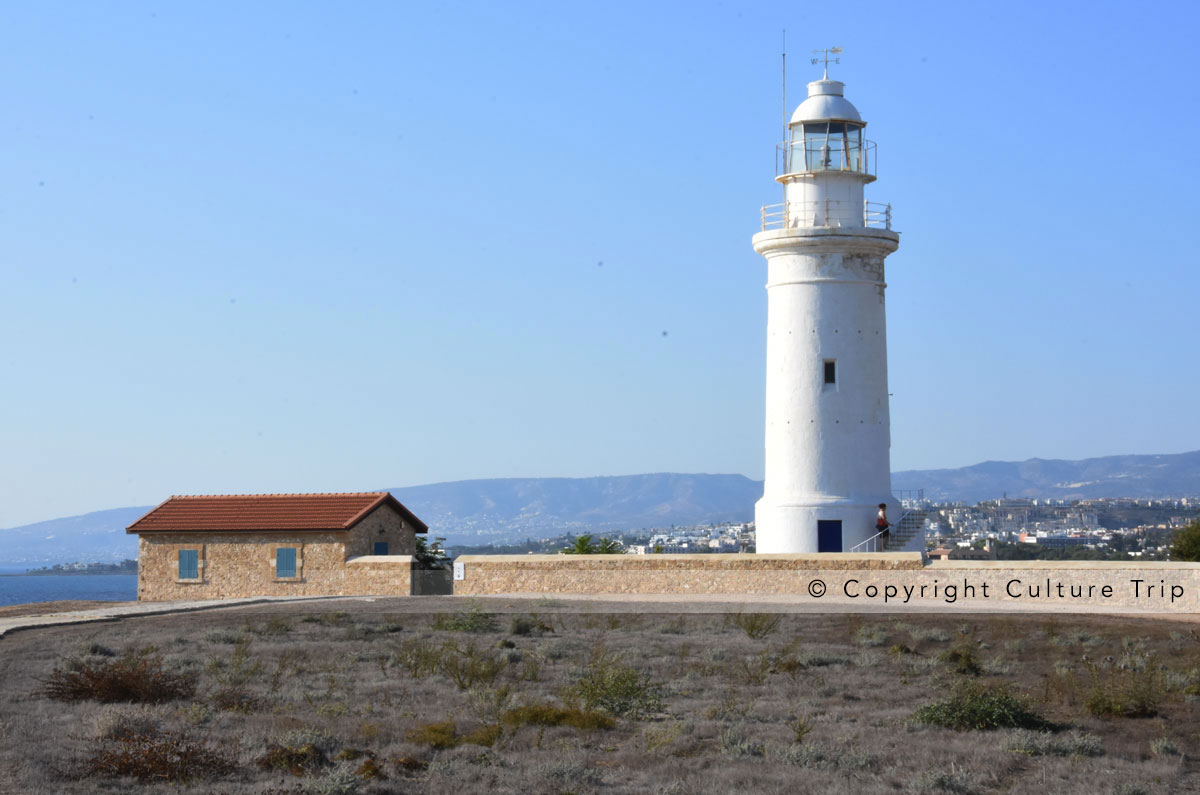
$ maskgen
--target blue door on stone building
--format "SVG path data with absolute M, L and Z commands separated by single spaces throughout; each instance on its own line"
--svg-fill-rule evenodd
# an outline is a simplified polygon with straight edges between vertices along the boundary
M 842 520 L 818 520 L 818 552 L 842 552 Z
M 388 542 L 374 542 L 374 555 L 388 555 Z

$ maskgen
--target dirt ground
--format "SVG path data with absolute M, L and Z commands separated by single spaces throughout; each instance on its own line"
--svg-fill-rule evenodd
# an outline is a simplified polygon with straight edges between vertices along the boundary
M 422 598 L 261 605 L 14 632 L 0 641 L 0 792 L 347 793 L 551 793 L 906 792 L 1171 793 L 1200 791 L 1200 636 L 1195 625 L 1134 617 L 1085 616 L 755 613 L 726 605 Z M 52 700 L 47 693 L 66 674 L 101 670 L 122 660 L 161 671 L 191 688 L 147 705 Z M 1006 685 L 1050 730 L 957 730 L 916 721 L 917 711 L 958 691 L 964 683 L 982 693 Z
M 0 606 L 0 618 L 44 615 L 56 613 L 103 608 L 116 607 L 137 604 L 136 602 L 124 602 L 73 600 L 54 601 Z

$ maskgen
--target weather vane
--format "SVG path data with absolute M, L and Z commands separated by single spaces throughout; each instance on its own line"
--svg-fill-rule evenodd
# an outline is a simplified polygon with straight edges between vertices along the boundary
M 828 79 L 828 65 L 830 61 L 830 55 L 836 56 L 832 60 L 834 64 L 840 64 L 840 60 L 837 56 L 843 52 L 842 47 L 834 47 L 830 48 L 820 49 L 812 51 L 816 55 L 821 55 L 824 57 L 812 58 L 810 62 L 814 65 L 824 62 L 824 75 L 823 79 Z

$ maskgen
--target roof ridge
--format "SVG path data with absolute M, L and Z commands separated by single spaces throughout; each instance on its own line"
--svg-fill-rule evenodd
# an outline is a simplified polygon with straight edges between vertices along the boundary
M 387 491 L 365 492 L 286 493 L 218 495 L 174 495 L 126 528 L 129 532 L 183 531 L 192 532 L 249 531 L 304 531 L 315 530 L 337 532 L 348 530 L 386 502 L 414 525 L 416 532 L 426 532 L 427 526 Z
M 319 497 L 324 496 L 339 497 L 371 496 L 376 497 L 391 493 L 386 491 L 369 491 L 365 492 L 304 492 L 282 493 L 251 493 L 229 494 L 172 494 L 169 499 L 235 498 L 291 497 Z

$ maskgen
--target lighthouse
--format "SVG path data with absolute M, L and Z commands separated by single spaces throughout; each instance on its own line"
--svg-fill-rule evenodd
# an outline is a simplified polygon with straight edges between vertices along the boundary
M 891 229 L 891 206 L 865 202 L 864 186 L 876 180 L 875 144 L 864 137 L 866 123 L 844 93 L 844 83 L 829 79 L 827 63 L 824 77 L 808 84 L 808 95 L 791 116 L 786 140 L 777 149 L 777 182 L 782 183 L 784 203 L 762 208 L 762 230 L 752 238 L 754 249 L 766 258 L 768 299 L 764 494 L 754 510 L 758 553 L 838 552 L 877 549 L 875 521 L 881 503 L 888 505 L 888 520 L 897 523 L 900 506 L 891 494 L 889 413 L 885 316 L 885 257 L 897 249 L 900 236 Z

